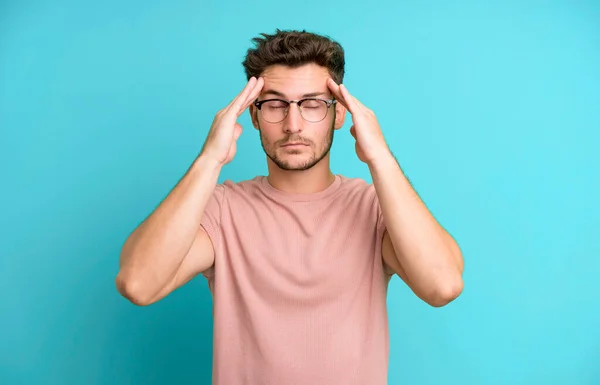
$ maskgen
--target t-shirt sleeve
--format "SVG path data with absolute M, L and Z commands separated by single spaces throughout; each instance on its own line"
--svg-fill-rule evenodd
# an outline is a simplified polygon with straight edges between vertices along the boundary
M 383 213 L 379 204 L 378 202 L 377 207 L 377 230 L 378 234 L 382 237 L 386 230 L 386 226 L 384 218 Z
M 215 253 L 218 251 L 222 241 L 221 220 L 222 209 L 225 193 L 225 186 L 222 184 L 217 184 L 214 189 L 207 203 L 200 223 L 206 232 L 212 242 Z M 212 278 L 214 271 L 214 263 L 213 266 L 201 273 L 208 279 Z
M 386 226 L 384 218 L 382 209 L 379 201 L 378 196 L 373 185 L 371 185 L 376 215 L 376 231 L 381 240 L 386 230 Z
M 374 203 L 376 215 L 375 222 L 376 220 L 376 229 L 375 229 L 377 240 L 379 250 L 382 250 L 383 244 L 383 238 L 385 233 L 387 229 L 384 216 L 381 207 L 377 194 L 375 192 L 374 197 Z M 384 267 L 384 271 L 388 279 L 393 276 L 393 272 L 391 272 Z M 387 265 L 382 259 L 382 263 L 385 267 Z

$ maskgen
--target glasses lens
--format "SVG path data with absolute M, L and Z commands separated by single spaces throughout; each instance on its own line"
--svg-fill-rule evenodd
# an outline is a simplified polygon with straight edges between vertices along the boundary
M 301 102 L 300 111 L 303 118 L 310 122 L 321 122 L 326 116 L 329 109 L 326 101 L 315 99 L 306 99 Z M 282 121 L 286 118 L 288 110 L 290 106 L 287 102 L 276 100 L 263 102 L 260 111 L 263 119 L 268 122 L 273 123 L 277 123 Z
M 323 100 L 319 100 L 307 99 L 302 102 L 301 107 L 301 111 L 303 118 L 310 122 L 318 122 L 324 119 L 326 116 L 328 109 L 327 103 Z
M 288 104 L 282 101 L 278 101 L 268 101 L 262 104 L 261 111 L 262 116 L 266 121 L 275 123 L 283 120 L 286 116 Z

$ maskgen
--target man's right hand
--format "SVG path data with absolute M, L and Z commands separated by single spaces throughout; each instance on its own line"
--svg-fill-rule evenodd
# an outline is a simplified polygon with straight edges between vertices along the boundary
M 249 107 L 260 93 L 264 85 L 264 81 L 260 76 L 258 79 L 251 77 L 246 86 L 230 104 L 216 114 L 203 147 L 201 155 L 217 161 L 219 164 L 224 165 L 230 162 L 234 158 L 236 151 L 236 142 L 242 132 L 242 126 L 237 121 L 238 117 Z

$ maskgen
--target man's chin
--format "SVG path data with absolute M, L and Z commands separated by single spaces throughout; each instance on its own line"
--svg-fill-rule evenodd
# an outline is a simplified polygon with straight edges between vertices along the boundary
M 274 164 L 279 168 L 286 171 L 303 171 L 312 168 L 315 164 L 314 160 L 310 158 L 302 156 L 297 159 L 291 159 L 289 158 L 294 157 L 289 155 L 285 157 L 281 157 L 271 158 Z M 306 159 L 300 159 L 304 157 Z
M 304 171 L 309 169 L 313 167 L 314 165 L 315 164 L 303 162 L 305 163 L 299 163 L 279 162 L 275 162 L 276 165 L 281 169 L 287 171 Z

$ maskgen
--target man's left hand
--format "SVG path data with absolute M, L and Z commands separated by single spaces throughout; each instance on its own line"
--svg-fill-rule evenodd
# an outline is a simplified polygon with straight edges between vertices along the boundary
M 329 78 L 326 83 L 335 97 L 352 115 L 353 126 L 351 126 L 350 133 L 356 139 L 355 147 L 358 158 L 370 166 L 379 159 L 391 155 L 388 147 L 374 112 L 365 106 L 349 92 L 343 84 L 337 85 L 333 79 Z

